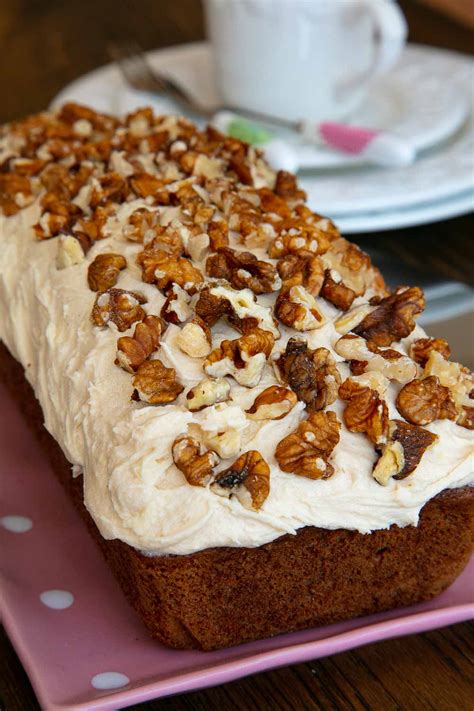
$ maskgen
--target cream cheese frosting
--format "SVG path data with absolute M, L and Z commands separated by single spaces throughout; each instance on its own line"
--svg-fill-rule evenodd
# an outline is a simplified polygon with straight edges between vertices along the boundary
M 351 433 L 342 424 L 340 441 L 331 458 L 336 473 L 328 480 L 313 480 L 280 471 L 274 456 L 277 443 L 295 429 L 306 413 L 300 401 L 283 420 L 251 421 L 243 414 L 259 392 L 278 381 L 270 365 L 266 365 L 259 385 L 251 390 L 232 382 L 232 400 L 194 413 L 185 407 L 185 392 L 203 379 L 202 360 L 187 356 L 175 344 L 179 328 L 170 324 L 163 338 L 157 355 L 165 365 L 175 368 L 185 390 L 174 403 L 162 407 L 133 402 L 130 375 L 114 365 L 118 332 L 113 325 L 101 330 L 93 326 L 89 317 L 96 294 L 86 288 L 88 266 L 98 253 L 116 251 L 126 256 L 128 268 L 121 273 L 116 287 L 142 292 L 148 300 L 144 310 L 158 315 L 165 298 L 153 285 L 143 283 L 135 258 L 142 246 L 126 241 L 122 231 L 129 213 L 144 203 L 140 200 L 125 204 L 107 224 L 108 237 L 94 244 L 82 263 L 59 270 L 56 265 L 57 239 L 38 241 L 32 229 L 40 214 L 38 201 L 11 217 L 0 216 L 0 337 L 22 365 L 42 407 L 47 430 L 57 440 L 76 473 L 83 472 L 85 505 L 106 539 L 117 538 L 149 554 L 186 554 L 216 546 L 259 546 L 305 526 L 352 529 L 365 533 L 395 525 L 416 525 L 423 504 L 443 490 L 473 483 L 473 433 L 447 420 L 436 421 L 426 427 L 439 438 L 426 452 L 414 473 L 401 481 L 390 480 L 387 486 L 380 486 L 371 475 L 376 453 L 364 434 Z M 245 508 L 236 497 L 217 496 L 209 487 L 191 487 L 172 462 L 171 445 L 175 438 L 195 427 L 207 437 L 222 429 L 237 433 L 242 451 L 258 449 L 272 470 L 270 493 L 259 512 Z M 318 304 L 327 320 L 322 328 L 303 334 L 311 348 L 324 346 L 330 349 L 344 378 L 350 371 L 332 347 L 340 337 L 333 325 L 340 312 L 320 298 Z M 224 338 L 236 338 L 236 332 L 221 321 L 213 329 L 214 348 Z M 398 417 L 394 402 L 399 386 L 391 383 L 387 397 L 391 417 Z M 396 348 L 405 352 L 410 342 L 425 335 L 419 327 Z M 292 331 L 279 326 L 282 336 L 276 343 L 275 351 L 282 351 Z M 162 224 L 176 216 L 176 208 L 160 208 Z M 339 399 L 330 407 L 342 422 L 343 404 Z M 260 304 L 272 303 L 273 296 L 259 297 Z M 220 469 L 230 465 L 233 459 L 222 460 Z

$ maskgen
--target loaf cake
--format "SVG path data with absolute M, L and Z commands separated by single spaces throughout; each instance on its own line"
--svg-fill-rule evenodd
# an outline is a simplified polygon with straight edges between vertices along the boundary
M 474 527 L 473 466 L 474 378 L 468 370 L 451 359 L 447 341 L 427 336 L 415 322 L 424 309 L 424 295 L 418 287 L 389 288 L 366 254 L 342 237 L 332 221 L 310 210 L 293 174 L 272 171 L 257 149 L 209 128 L 201 131 L 183 117 L 155 116 L 150 109 L 140 109 L 120 120 L 72 103 L 3 127 L 0 143 L 0 374 L 49 454 L 53 468 L 78 507 L 127 596 L 155 638 L 170 646 L 208 650 L 415 603 L 438 594 L 460 574 L 471 556 Z

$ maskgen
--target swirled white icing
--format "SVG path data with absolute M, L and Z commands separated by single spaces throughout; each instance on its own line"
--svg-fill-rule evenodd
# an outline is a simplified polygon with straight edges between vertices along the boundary
M 126 242 L 121 235 L 121 220 L 110 221 L 110 237 L 96 243 L 82 263 L 59 271 L 55 263 L 57 240 L 36 241 L 31 227 L 40 215 L 37 203 L 11 217 L 0 217 L 0 336 L 14 356 L 22 363 L 43 409 L 47 429 L 58 442 L 76 471 L 83 471 L 85 504 L 105 538 L 117 538 L 150 554 L 185 554 L 215 546 L 258 546 L 304 526 L 353 529 L 366 533 L 395 524 L 403 526 L 417 523 L 420 510 L 427 501 L 446 488 L 458 487 L 472 482 L 473 437 L 471 432 L 444 419 L 427 427 L 439 436 L 437 442 L 425 453 L 416 471 L 405 479 L 380 486 L 371 475 L 375 452 L 364 435 L 351 433 L 343 426 L 332 460 L 336 472 L 331 479 L 315 481 L 279 471 L 274 455 L 276 444 L 296 427 L 305 414 L 301 402 L 281 421 L 246 422 L 242 411 L 249 407 L 257 393 L 276 381 L 271 367 L 266 365 L 260 385 L 251 391 L 233 382 L 229 417 L 221 407 L 216 419 L 240 429 L 243 448 L 259 450 L 271 466 L 271 492 L 259 512 L 246 510 L 237 499 L 220 497 L 207 488 L 191 487 L 172 463 L 170 450 L 174 438 L 195 423 L 212 430 L 213 408 L 191 414 L 184 405 L 185 391 L 202 378 L 201 361 L 186 356 L 174 344 L 178 327 L 169 327 L 157 356 L 174 369 L 187 388 L 175 403 L 161 408 L 131 401 L 132 385 L 130 375 L 114 365 L 117 333 L 113 328 L 98 329 L 91 324 L 90 314 L 95 295 L 87 289 L 87 267 L 98 252 L 119 251 L 126 256 L 129 268 L 121 273 L 117 287 L 139 290 L 147 296 L 146 312 L 158 314 L 164 298 L 154 286 L 143 283 L 134 257 L 141 246 Z M 321 300 L 328 324 L 306 335 L 311 348 L 322 345 L 331 348 L 339 336 L 332 325 L 337 310 Z M 235 331 L 220 322 L 214 329 L 214 345 L 223 337 L 236 337 Z M 397 387 L 392 384 L 388 399 L 392 416 L 398 416 L 393 405 Z M 276 348 L 281 351 L 290 333 L 284 327 Z M 342 375 L 348 375 L 347 367 L 335 353 Z M 336 402 L 332 407 L 342 420 L 342 402 Z M 418 328 L 410 339 L 423 335 Z

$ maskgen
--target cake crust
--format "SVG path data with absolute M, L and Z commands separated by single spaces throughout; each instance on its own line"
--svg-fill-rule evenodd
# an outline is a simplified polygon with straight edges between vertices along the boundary
M 285 535 L 268 544 L 254 548 L 214 548 L 187 555 L 146 556 L 119 540 L 104 540 L 84 506 L 81 478 L 72 479 L 69 464 L 57 443 L 44 428 L 41 408 L 24 376 L 23 369 L 0 343 L 0 377 L 20 406 L 30 426 L 42 444 L 54 470 L 84 519 L 130 603 L 136 610 L 153 637 L 172 647 L 211 650 L 300 629 L 323 625 L 413 604 L 434 597 L 451 584 L 469 561 L 474 537 L 474 490 L 470 487 L 447 490 L 428 502 L 422 510 L 418 526 L 396 527 L 367 534 L 342 529 L 332 530 L 306 526 L 294 536 Z

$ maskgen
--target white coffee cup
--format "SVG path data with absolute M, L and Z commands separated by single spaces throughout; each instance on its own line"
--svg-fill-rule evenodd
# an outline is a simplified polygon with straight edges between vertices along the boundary
M 293 120 L 309 119 L 317 121 L 347 117 L 364 97 L 374 77 L 384 73 L 395 64 L 403 48 L 407 33 L 406 20 L 393 0 L 205 0 L 208 31 L 213 47 L 217 83 L 222 99 L 227 105 L 249 109 Z

